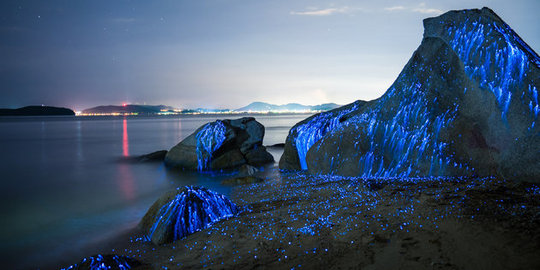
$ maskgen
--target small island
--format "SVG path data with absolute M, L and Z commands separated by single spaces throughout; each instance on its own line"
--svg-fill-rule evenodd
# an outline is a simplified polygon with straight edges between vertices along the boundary
M 4 108 L 0 109 L 0 116 L 58 116 L 62 115 L 69 116 L 74 116 L 75 112 L 72 110 L 67 108 L 47 106 L 27 106 L 22 108 L 12 109 L 6 109 Z

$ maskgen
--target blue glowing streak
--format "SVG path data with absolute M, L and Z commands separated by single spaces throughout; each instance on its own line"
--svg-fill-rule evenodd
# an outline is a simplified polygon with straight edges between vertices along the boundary
M 218 120 L 207 124 L 196 134 L 196 138 L 197 144 L 196 148 L 198 163 L 198 170 L 202 171 L 207 169 L 210 161 L 214 152 L 222 145 L 226 138 L 225 134 L 226 128 L 222 121 Z
M 150 240 L 156 229 L 165 227 L 173 229 L 174 236 L 174 240 L 180 239 L 190 234 L 207 228 L 217 221 L 233 216 L 238 212 L 237 206 L 231 201 L 223 195 L 214 192 L 205 188 L 186 186 L 182 192 L 178 194 L 168 203 L 161 207 L 151 228 L 147 236 Z
M 450 45 L 457 54 L 464 64 L 466 74 L 473 80 L 477 81 L 482 89 L 487 89 L 493 93 L 501 110 L 501 116 L 504 121 L 513 97 L 517 97 L 526 91 L 527 87 L 524 87 L 524 83 L 530 62 L 539 67 L 540 59 L 529 46 L 526 45 L 508 25 L 496 22 L 492 23 L 484 23 L 480 21 L 474 21 L 466 20 L 462 25 L 449 27 L 445 39 L 449 40 Z
M 404 74 L 392 88 L 369 111 L 361 113 L 350 110 L 323 113 L 291 131 L 298 154 L 300 163 L 303 170 L 307 169 L 306 154 L 317 142 L 335 134 L 341 136 L 342 127 L 355 127 L 357 136 L 353 146 L 356 151 L 344 151 L 354 156 L 342 156 L 340 147 L 351 147 L 350 142 L 343 142 L 343 137 L 337 137 L 332 141 L 335 155 L 331 156 L 321 152 L 321 158 L 330 164 L 330 174 L 339 173 L 340 168 L 354 158 L 358 163 L 361 177 L 404 177 L 421 176 L 423 171 L 429 170 L 430 176 L 445 176 L 450 169 L 464 173 L 474 171 L 467 163 L 458 161 L 450 150 L 451 139 L 445 137 L 459 111 L 459 99 L 442 111 L 435 111 L 429 108 L 441 108 L 437 97 L 429 99 L 425 92 L 449 91 L 445 89 L 436 89 L 437 83 L 431 84 L 432 76 L 416 78 L 415 74 L 428 74 L 433 68 L 433 59 L 425 63 L 413 62 L 411 68 L 412 73 Z M 533 75 L 529 70 L 531 64 L 539 68 L 540 57 L 517 36 L 509 26 L 503 23 L 490 21 L 486 22 L 481 18 L 477 21 L 468 19 L 455 26 L 450 26 L 441 38 L 450 46 L 444 54 L 455 53 L 464 65 L 465 74 L 483 90 L 487 90 L 493 94 L 499 108 L 502 121 L 506 122 L 510 107 L 518 105 L 518 98 L 521 97 L 521 104 L 527 107 L 531 116 L 531 125 L 528 130 L 533 129 L 540 113 L 537 87 Z M 447 80 L 446 76 L 452 73 L 452 66 L 443 56 L 434 63 L 444 71 L 440 79 Z M 338 121 L 342 116 L 350 113 L 355 115 L 343 122 Z M 310 164 L 308 166 L 316 168 L 318 164 Z M 324 142 L 317 145 L 319 151 Z M 463 93 L 467 93 L 467 88 L 463 88 Z M 365 142 L 369 142 L 367 151 Z
M 77 265 L 77 264 L 69 266 L 68 268 L 62 268 L 67 270 L 74 269 L 79 269 L 80 267 L 84 267 L 84 269 L 97 270 L 103 270 L 114 269 L 127 270 L 133 268 L 128 261 L 132 258 L 122 256 L 114 255 L 110 256 L 114 264 L 107 263 L 105 257 L 99 254 L 91 257 L 84 258 L 81 262 L 81 266 Z
M 357 136 L 354 147 L 359 151 L 358 163 L 361 173 L 360 177 L 408 177 L 420 175 L 418 168 L 422 166 L 429 166 L 429 175 L 443 175 L 448 166 L 463 167 L 463 165 L 453 162 L 451 158 L 446 155 L 448 143 L 440 141 L 439 136 L 441 130 L 448 126 L 454 119 L 458 106 L 441 114 L 436 115 L 429 111 L 427 104 L 436 100 L 428 101 L 425 95 L 424 87 L 419 82 L 413 82 L 399 94 L 395 88 L 391 88 L 386 95 L 379 101 L 383 104 L 395 95 L 399 95 L 400 103 L 395 107 L 384 106 L 390 110 L 383 113 L 377 110 L 355 116 L 345 124 L 363 132 L 356 132 Z M 359 146 L 361 141 L 370 141 L 369 149 L 360 150 Z M 350 162 L 346 159 L 336 158 L 332 164 L 333 168 L 344 162 Z M 395 115 L 386 121 L 384 115 Z M 401 93 L 408 93 L 406 96 Z
M 358 109 L 356 104 L 349 109 L 336 112 L 338 113 L 332 111 L 320 113 L 308 122 L 298 126 L 295 130 L 291 130 L 291 132 L 296 132 L 295 143 L 300 163 L 302 170 L 307 170 L 306 156 L 311 146 L 321 139 L 325 134 L 341 125 L 340 118 L 344 115 Z

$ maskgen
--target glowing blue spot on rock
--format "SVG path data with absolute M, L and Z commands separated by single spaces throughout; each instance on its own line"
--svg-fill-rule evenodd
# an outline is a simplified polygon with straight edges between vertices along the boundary
M 540 59 L 528 45 L 507 25 L 498 23 L 486 24 L 481 21 L 467 21 L 457 26 L 449 27 L 447 37 L 453 49 L 464 63 L 466 73 L 470 78 L 479 82 L 481 88 L 491 91 L 495 96 L 501 110 L 501 117 L 505 119 L 511 102 L 512 90 L 517 96 L 526 90 L 523 83 L 529 64 L 540 65 Z M 494 38 L 502 36 L 502 39 L 497 40 Z
M 158 244 L 170 240 L 174 241 L 193 233 L 207 228 L 217 221 L 233 216 L 238 212 L 237 206 L 223 195 L 214 192 L 205 188 L 187 186 L 177 190 L 177 194 L 169 201 L 161 207 L 154 218 L 154 222 L 147 235 L 149 239 Z M 173 239 L 163 239 L 162 235 L 158 235 L 155 240 L 153 235 L 157 232 Z
M 197 146 L 198 170 L 202 171 L 207 169 L 213 153 L 222 145 L 226 138 L 225 134 L 226 128 L 224 124 L 219 120 L 209 123 L 202 127 L 200 131 L 196 134 Z
M 357 109 L 358 105 L 354 104 L 351 108 L 337 112 L 338 113 L 332 111 L 321 113 L 316 116 L 308 122 L 297 127 L 295 131 L 296 132 L 295 143 L 300 163 L 302 170 L 307 170 L 306 156 L 308 151 L 314 143 L 315 143 L 319 140 L 327 133 L 341 125 L 340 118 L 348 113 Z

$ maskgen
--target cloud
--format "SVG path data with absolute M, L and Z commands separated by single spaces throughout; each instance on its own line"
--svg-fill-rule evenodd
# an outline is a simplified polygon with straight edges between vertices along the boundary
M 398 11 L 406 9 L 404 6 L 393 6 L 391 7 L 385 7 L 384 10 L 389 11 Z
M 443 13 L 441 10 L 432 8 L 427 8 L 425 4 L 426 3 L 420 3 L 418 7 L 412 9 L 413 12 L 416 12 L 424 14 L 431 14 L 438 15 Z
M 334 14 L 343 13 L 347 13 L 352 10 L 348 7 L 340 7 L 342 8 L 337 8 L 317 9 L 310 9 L 306 11 L 291 11 L 290 14 L 293 15 L 317 16 L 328 16 Z
M 418 6 L 414 7 L 395 6 L 389 7 L 385 7 L 384 10 L 389 12 L 406 11 L 418 13 L 427 14 L 439 15 L 443 13 L 443 11 L 438 9 L 432 8 L 428 8 L 425 3 L 420 3 Z

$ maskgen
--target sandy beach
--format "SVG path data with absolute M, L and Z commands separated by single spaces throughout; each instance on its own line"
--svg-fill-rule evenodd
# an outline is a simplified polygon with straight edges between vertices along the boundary
M 367 269 L 540 269 L 540 186 L 490 178 L 482 179 L 450 179 L 446 178 L 416 179 L 359 179 L 325 176 L 318 177 L 291 173 L 268 179 L 261 183 L 237 186 L 230 197 L 244 210 L 237 216 L 217 223 L 211 227 L 170 244 L 158 246 L 143 240 L 140 233 L 133 235 L 121 245 L 118 241 L 115 253 L 133 257 L 147 264 L 135 269 Z

